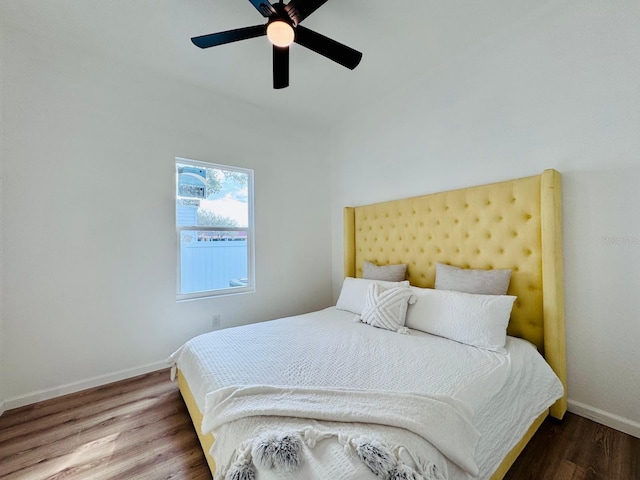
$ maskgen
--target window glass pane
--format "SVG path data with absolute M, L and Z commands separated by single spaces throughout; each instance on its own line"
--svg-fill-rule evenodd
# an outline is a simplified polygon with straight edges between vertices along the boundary
M 178 198 L 177 209 L 177 225 L 184 226 L 248 227 L 249 212 L 248 199 L 248 191 L 249 179 L 247 173 L 220 169 L 195 166 L 177 163 L 177 194 Z
M 238 287 L 246 287 L 248 283 L 248 270 L 247 231 L 216 231 L 182 230 L 180 234 L 181 292 L 183 294 Z

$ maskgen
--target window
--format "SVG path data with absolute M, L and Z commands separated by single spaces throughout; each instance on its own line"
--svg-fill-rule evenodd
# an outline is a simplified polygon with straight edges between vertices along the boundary
M 176 158 L 176 224 L 178 244 L 177 300 L 254 291 L 253 206 L 253 170 Z

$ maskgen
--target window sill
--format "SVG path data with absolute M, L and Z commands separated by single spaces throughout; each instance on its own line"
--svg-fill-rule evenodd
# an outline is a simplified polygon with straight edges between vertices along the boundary
M 176 294 L 176 300 L 177 303 L 196 300 L 208 299 L 254 293 L 255 291 L 255 287 L 234 287 L 232 288 L 222 289 L 213 291 L 199 292 L 188 294 Z

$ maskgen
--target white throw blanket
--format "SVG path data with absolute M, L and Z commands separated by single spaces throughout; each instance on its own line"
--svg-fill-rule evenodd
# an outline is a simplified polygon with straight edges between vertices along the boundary
M 470 408 L 462 402 L 446 396 L 428 396 L 419 394 L 289 387 L 257 386 L 223 388 L 207 395 L 203 427 L 203 433 L 215 432 L 222 425 L 248 417 L 263 416 L 289 417 L 337 422 L 352 422 L 368 424 L 375 431 L 374 424 L 403 428 L 418 435 L 433 445 L 450 460 L 472 475 L 477 475 L 478 471 L 474 456 L 479 434 L 471 422 L 473 414 Z M 323 437 L 334 435 L 338 441 L 339 434 L 324 430 Z M 420 456 L 420 452 L 408 452 L 415 460 Z M 424 474 L 423 467 L 418 465 L 419 474 Z M 308 426 L 301 422 L 302 431 Z M 242 447 L 235 455 L 242 454 Z M 387 445 L 391 450 L 396 445 Z

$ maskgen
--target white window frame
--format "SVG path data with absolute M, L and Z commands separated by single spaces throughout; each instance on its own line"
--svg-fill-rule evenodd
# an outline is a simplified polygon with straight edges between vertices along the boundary
M 221 227 L 199 226 L 178 226 L 177 207 L 174 207 L 174 221 L 176 228 L 177 249 L 176 262 L 177 267 L 176 292 L 176 301 L 183 301 L 255 292 L 255 241 L 254 218 L 254 170 L 226 165 L 189 159 L 176 156 L 174 164 L 175 169 L 174 205 L 177 206 L 178 180 L 176 173 L 178 164 L 186 164 L 198 167 L 216 169 L 246 174 L 248 178 L 247 186 L 248 192 L 248 227 Z M 181 234 L 184 231 L 247 231 L 247 287 L 233 287 L 202 291 L 185 294 L 181 293 Z

